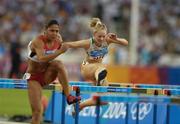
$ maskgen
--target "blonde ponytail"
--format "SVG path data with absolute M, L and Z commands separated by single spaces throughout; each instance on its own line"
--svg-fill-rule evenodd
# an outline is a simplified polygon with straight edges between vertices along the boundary
M 92 28 L 96 27 L 97 24 L 101 23 L 101 22 L 99 18 L 92 18 L 92 20 L 90 22 L 90 27 Z
M 92 20 L 90 22 L 90 27 L 92 28 L 93 32 L 96 32 L 100 30 L 107 30 L 106 25 L 105 27 L 105 23 L 104 25 L 99 18 L 92 18 Z

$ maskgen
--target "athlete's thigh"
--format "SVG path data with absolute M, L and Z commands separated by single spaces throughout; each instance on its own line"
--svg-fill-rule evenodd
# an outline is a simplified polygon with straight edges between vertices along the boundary
M 33 111 L 34 110 L 40 110 L 41 108 L 41 102 L 42 92 L 42 88 L 40 84 L 36 81 L 28 81 L 28 90 L 29 100 Z
M 84 77 L 85 78 L 89 80 L 90 78 L 93 82 L 95 79 L 95 75 L 94 77 L 96 70 L 100 67 L 104 67 L 104 65 L 100 63 L 89 63 L 91 64 L 82 65 L 81 68 L 81 72 Z
M 44 75 L 44 79 L 46 83 L 47 84 L 48 84 L 55 80 L 57 76 L 58 72 L 58 68 L 61 63 L 60 61 L 54 61 L 50 62 L 46 70 Z

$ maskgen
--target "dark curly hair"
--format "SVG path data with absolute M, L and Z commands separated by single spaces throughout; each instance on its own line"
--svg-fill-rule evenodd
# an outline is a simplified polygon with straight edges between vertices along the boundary
M 60 26 L 59 22 L 57 20 L 53 19 L 49 21 L 48 22 L 45 26 L 46 29 L 52 25 L 55 25 L 53 24 Z

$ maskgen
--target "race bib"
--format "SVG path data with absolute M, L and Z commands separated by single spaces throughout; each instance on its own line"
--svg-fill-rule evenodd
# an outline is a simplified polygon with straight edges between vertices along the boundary
M 23 79 L 27 79 L 26 80 L 30 78 L 31 74 L 29 73 L 25 73 L 23 77 Z

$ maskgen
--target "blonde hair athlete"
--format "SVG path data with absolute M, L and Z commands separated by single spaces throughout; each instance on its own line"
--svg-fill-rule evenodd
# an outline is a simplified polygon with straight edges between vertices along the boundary
M 107 33 L 107 28 L 105 24 L 101 22 L 102 21 L 98 18 L 92 18 L 92 19 L 90 22 L 90 26 L 92 29 L 93 37 L 83 40 L 71 42 L 67 42 L 66 44 L 67 44 L 69 48 L 84 48 L 87 54 L 87 55 L 83 62 L 81 66 L 81 72 L 84 78 L 93 82 L 95 86 L 96 85 L 99 85 L 97 86 L 103 85 L 103 86 L 107 85 L 107 81 L 105 81 L 106 75 L 107 75 L 107 71 L 105 65 L 101 63 L 103 58 L 108 52 L 108 46 L 112 43 L 123 45 L 128 45 L 128 41 L 126 39 L 122 38 L 118 38 L 116 34 L 112 33 Z M 92 106 L 96 104 L 96 101 L 92 100 L 93 99 L 89 99 L 81 103 L 80 104 L 80 110 L 87 106 Z M 106 103 L 101 103 L 104 104 Z

